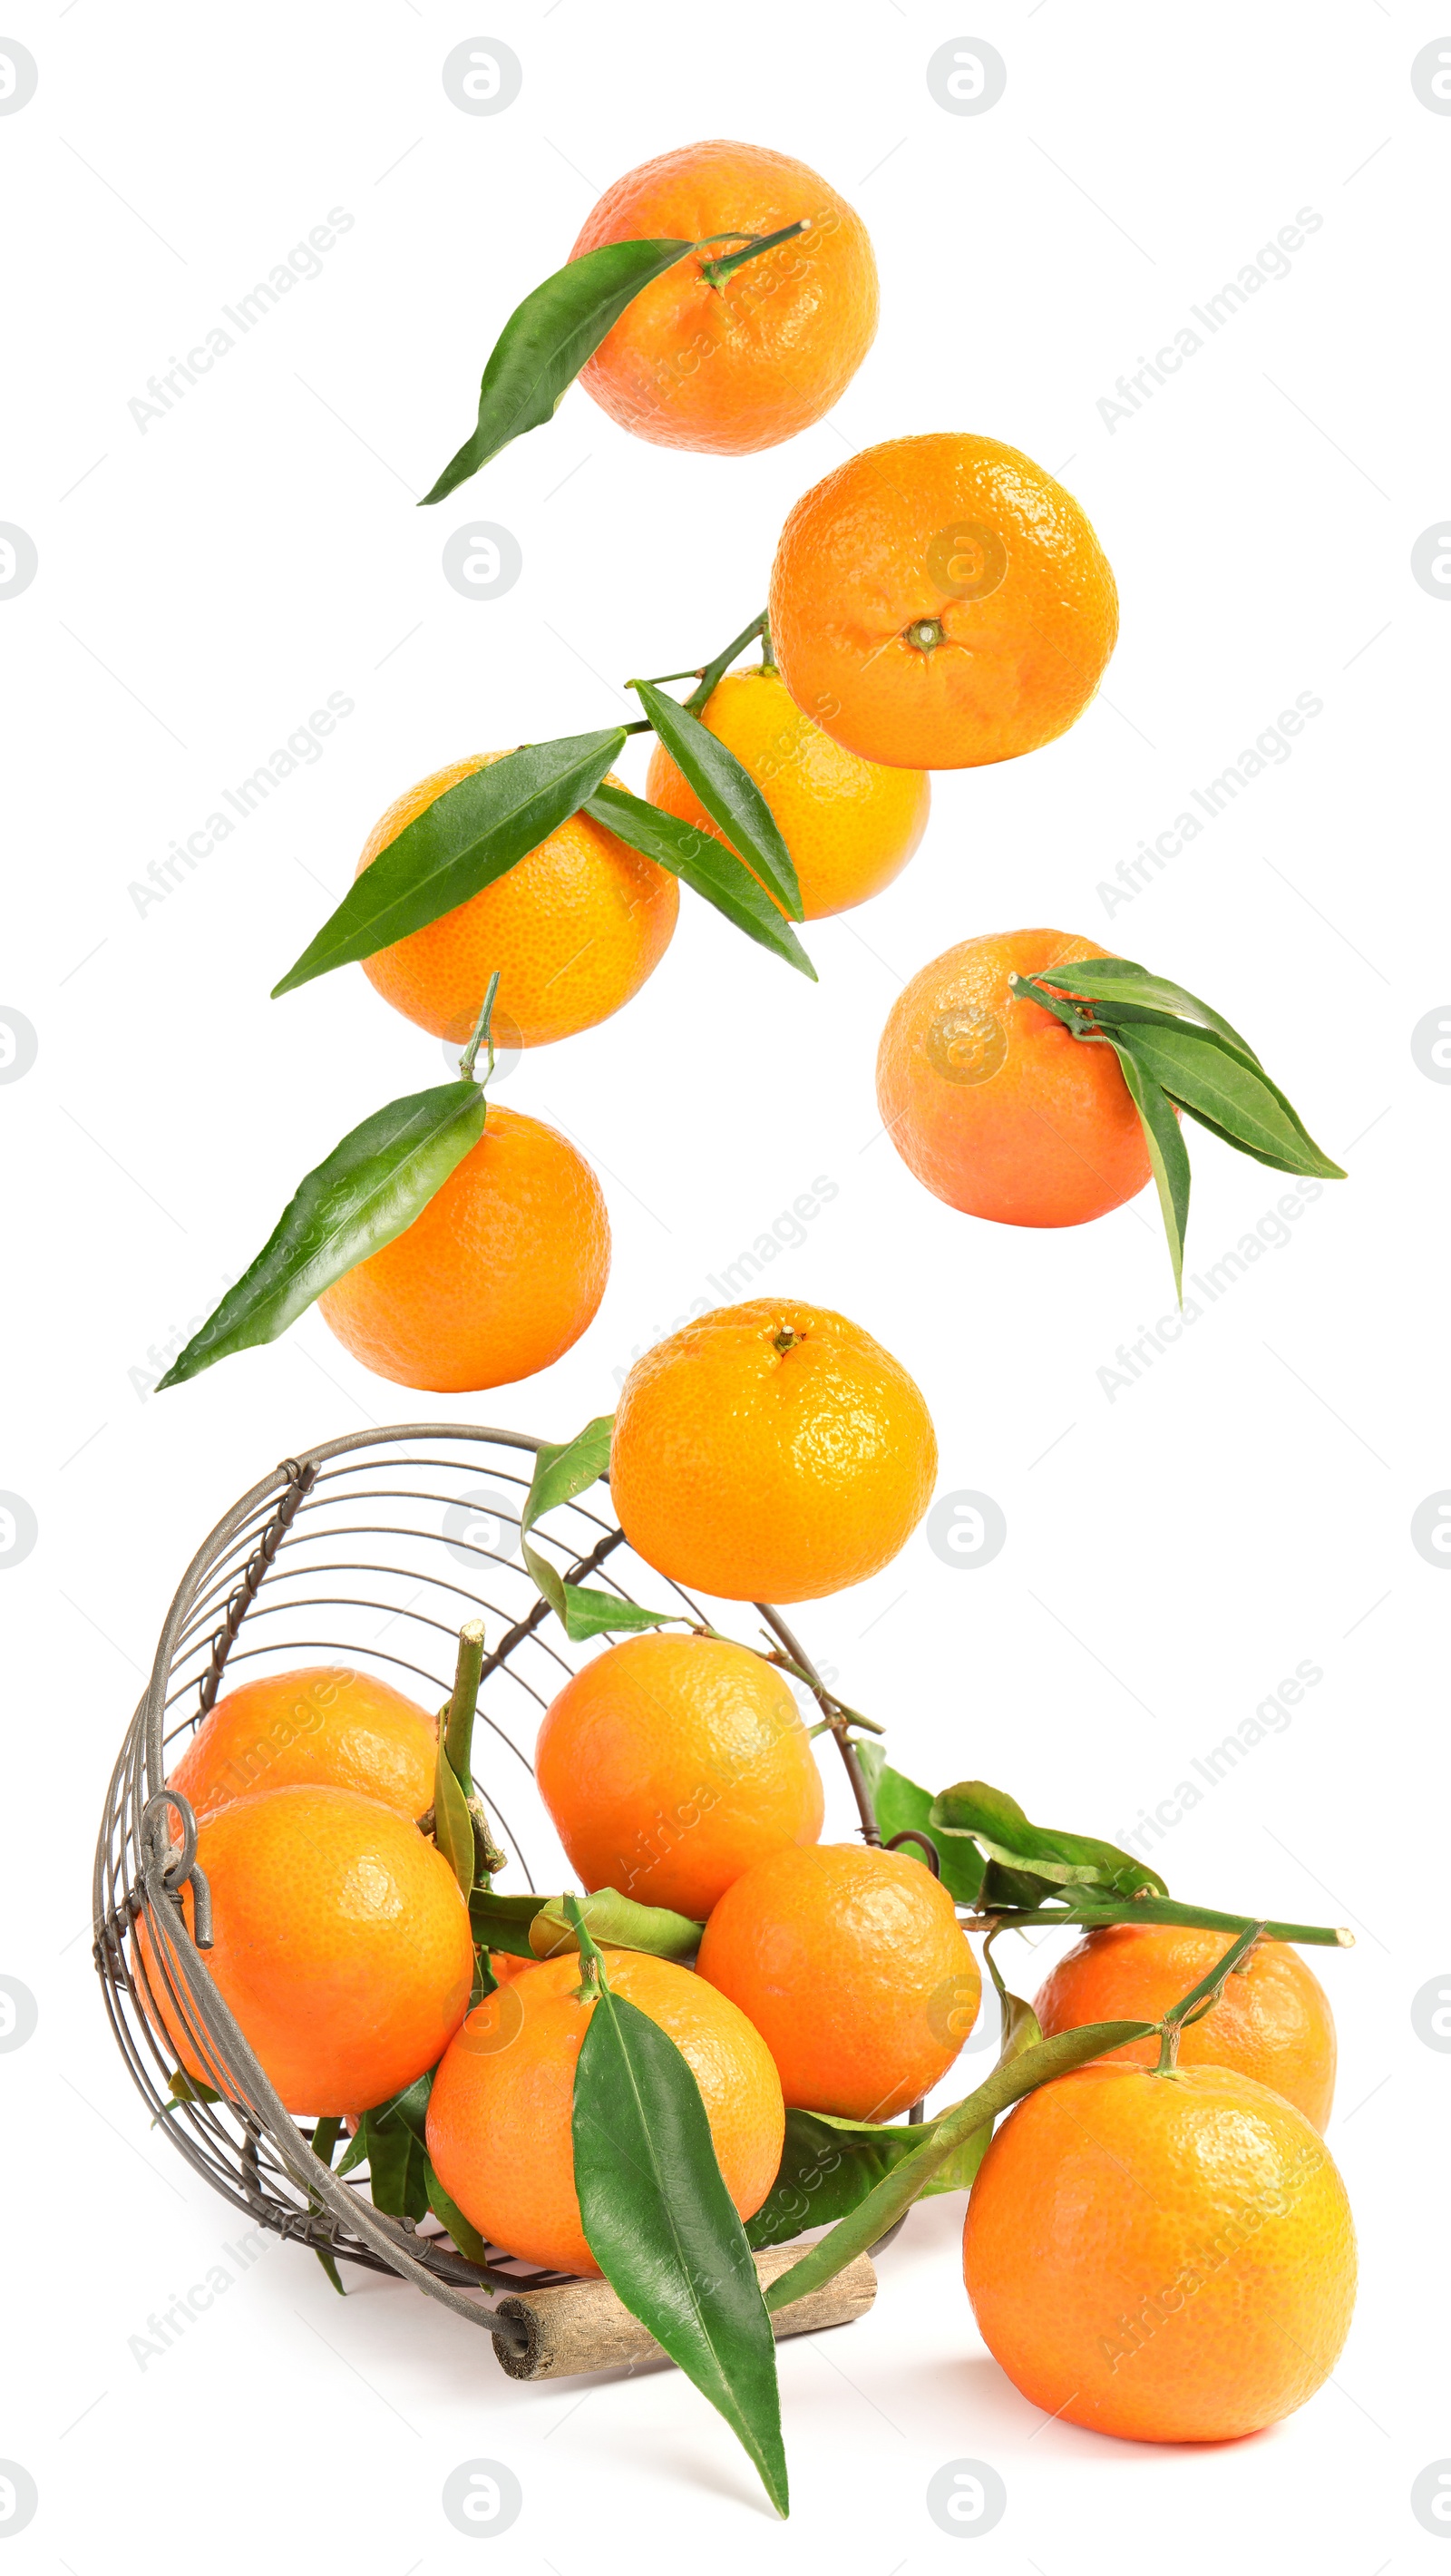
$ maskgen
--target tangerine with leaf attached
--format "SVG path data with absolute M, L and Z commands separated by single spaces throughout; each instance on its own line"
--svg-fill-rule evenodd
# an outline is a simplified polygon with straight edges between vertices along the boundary
M 577 1341 L 596 1314 L 609 1273 L 610 1235 L 605 1202 L 594 1172 L 571 1143 L 543 1121 L 490 1103 L 484 1132 L 409 1226 L 325 1289 L 317 1302 L 325 1322 L 353 1356 L 380 1376 L 409 1387 L 451 1393 L 476 1391 L 515 1382 L 548 1367 Z
M 382 997 L 417 1025 L 461 1047 L 476 1023 L 491 973 L 501 974 L 493 1026 L 497 1045 L 509 1038 L 527 1048 L 555 1041 L 601 1023 L 637 994 L 670 943 L 678 913 L 678 880 L 579 810 L 503 874 L 462 904 L 363 961 L 364 972 Z M 354 873 L 360 873 L 425 809 L 468 776 L 506 756 L 497 752 L 465 758 L 431 774 L 395 800 L 369 834 Z
M 933 1194 L 964 1213 L 1029 1228 L 1073 1226 L 1098 1218 L 1136 1195 L 1152 1176 L 1144 1130 L 1111 1045 L 1079 1041 L 1050 1011 L 1010 987 L 1012 974 L 1031 975 L 1068 960 L 1104 956 L 1095 943 L 1048 930 L 1028 930 L 967 940 L 930 962 L 909 981 L 889 1011 L 877 1057 L 877 1097 L 884 1128 L 911 1171 Z
M 572 2107 L 576 2063 L 595 2002 L 580 1995 L 584 1967 L 578 1955 L 567 1954 L 522 1970 L 470 2012 L 437 2069 L 427 2114 L 427 2148 L 444 2189 L 487 2241 L 550 2269 L 595 2276 L 600 2270 L 584 2236 L 574 2178 Z M 603 1954 L 610 1987 L 658 2025 L 683 2054 L 699 2086 L 722 2179 L 742 2219 L 755 2214 L 776 2180 L 784 2134 L 782 2091 L 767 2047 L 741 2011 L 689 1969 L 645 1953 L 608 1949 Z
M 1349 2327 L 1356 2282 L 1355 2238 L 1344 2185 L 1316 2130 L 1288 2100 L 1235 2069 L 1204 2063 L 1162 2073 L 1098 2061 L 1038 2088 L 1014 2108 L 989 2145 L 971 2194 L 964 2234 L 964 2276 L 983 2341 L 1013 2383 L 1043 2413 L 1125 2439 L 1173 2443 L 1226 2441 L 1258 2431 L 1300 2407 L 1331 2373 Z
M 742 454 L 774 446 L 817 421 L 837 400 L 871 346 L 878 320 L 877 276 L 869 235 L 852 207 L 804 163 L 762 147 L 709 140 L 660 155 L 614 182 L 592 210 L 570 254 L 573 259 L 613 241 L 675 239 L 698 245 L 637 294 L 583 369 L 580 380 L 596 402 L 624 429 L 654 444 L 718 454 Z M 792 225 L 804 230 L 713 278 L 711 266 Z
M 1210 2011 L 1183 2029 L 1177 2055 L 1181 2067 L 1217 2063 L 1280 2092 L 1322 2133 L 1330 2117 L 1336 2072 L 1336 2037 L 1329 2001 L 1317 1977 L 1288 1943 L 1265 1939 L 1229 1977 Z M 1157 2020 L 1217 1965 L 1237 1936 L 1209 1928 L 1122 1924 L 1091 1930 L 1053 1969 L 1034 2001 L 1043 2035 L 1108 2020 Z M 1157 2041 L 1146 2040 L 1115 2050 L 1114 2059 L 1152 2066 L 1157 2056 Z

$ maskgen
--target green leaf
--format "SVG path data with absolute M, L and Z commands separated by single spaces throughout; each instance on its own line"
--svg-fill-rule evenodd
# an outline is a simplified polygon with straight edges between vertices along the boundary
M 625 742 L 623 728 L 527 745 L 473 772 L 437 797 L 356 877 L 345 898 L 273 991 L 273 999 L 341 966 L 367 958 L 448 913 L 497 880 L 554 831 L 594 792 Z
M 460 2254 L 467 2260 L 487 2270 L 487 2248 L 484 2241 L 442 2186 L 431 2162 L 425 2158 L 425 2184 L 429 2207 L 446 2229 Z
M 367 2159 L 372 2201 L 385 2214 L 417 2221 L 429 2213 L 430 2203 L 427 2180 L 429 2164 L 425 2136 L 426 2109 L 433 2079 L 431 2070 L 395 2096 L 362 2114 L 355 2134 L 336 2171 L 342 2176 Z
M 856 2207 L 771 2286 L 765 2297 L 772 2312 L 824 2284 L 875 2242 L 942 2173 L 971 2138 L 988 2129 L 999 2114 L 1036 2087 L 1121 2046 L 1148 2036 L 1155 2026 L 1145 2022 L 1118 2021 L 1062 2032 L 998 2066 L 972 2095 L 937 2118 L 923 2144 L 896 2163 Z
M 1166 1894 L 1164 1883 L 1148 1866 L 1113 1844 L 1062 1831 L 1033 1826 L 1012 1796 L 978 1781 L 966 1781 L 945 1789 L 931 1805 L 930 1828 L 934 1835 L 970 1835 L 987 1858 L 1011 1867 L 1024 1864 L 1034 1875 L 1060 1886 L 1102 1887 L 1117 1895 L 1132 1896 L 1141 1886 Z
M 1090 1929 L 1107 1924 L 1136 1923 L 1221 1930 L 1235 1935 L 1251 1929 L 1256 1919 L 1154 1895 L 1123 1903 L 1087 1887 L 1072 1890 L 1072 1905 L 1067 1920 Z M 1353 1936 L 1343 1929 L 1268 1919 L 1263 1923 L 1267 1939 L 1296 1945 L 1353 1947 Z
M 659 737 L 704 808 L 794 922 L 804 918 L 796 868 L 761 790 L 732 752 L 693 715 L 651 682 L 632 683 Z
M 1169 1246 L 1178 1303 L 1183 1306 L 1182 1269 L 1191 1183 L 1190 1162 L 1174 1107 L 1155 1079 L 1143 1070 L 1139 1053 L 1143 1030 L 1113 1039 L 1124 1080 L 1141 1122 Z
M 1184 1028 L 1167 1030 L 1140 1024 L 1133 1032 L 1133 1050 L 1142 1074 L 1223 1138 L 1274 1170 L 1326 1178 L 1347 1176 L 1312 1140 L 1290 1103 L 1258 1065 L 1224 1044 L 1214 1033 Z
M 683 1620 L 685 1612 L 657 1613 L 624 1601 L 607 1592 L 565 1584 L 553 1565 L 529 1544 L 528 1532 L 547 1511 L 572 1500 L 607 1474 L 613 1416 L 596 1417 L 567 1444 L 544 1444 L 537 1453 L 533 1479 L 521 1519 L 521 1547 L 527 1570 L 574 1642 L 599 1634 L 641 1630 Z
M 471 1897 L 476 1875 L 476 1848 L 474 1822 L 466 1793 L 448 1759 L 444 1736 L 441 1729 L 435 1768 L 434 1817 L 434 1839 L 438 1850 L 451 1867 L 466 1901 Z
M 773 2333 L 744 2231 L 719 2172 L 704 2105 L 689 2064 L 666 2032 L 623 1997 L 611 1993 L 602 1978 L 577 2061 L 573 2102 L 574 2171 L 585 2237 L 603 2273 L 623 2302 L 723 2416 L 745 2448 L 781 2514 L 789 2509 Z
M 169 2078 L 168 2091 L 171 2098 L 160 2106 L 150 2123 L 153 2127 L 185 2103 L 216 2103 L 223 2099 L 222 2095 L 201 2081 L 192 2079 L 178 2068 Z
M 539 1895 L 500 1896 L 491 1890 L 476 1888 L 470 1899 L 470 1921 L 475 1942 L 488 1949 L 528 1959 L 535 1957 L 529 1938 L 529 1925 L 547 1900 Z
M 984 1863 L 974 1844 L 961 1837 L 939 1839 L 928 1822 L 933 1803 L 932 1794 L 888 1765 L 880 1745 L 858 1742 L 856 1750 L 870 1792 L 875 1818 L 884 1843 L 906 1829 L 929 1833 L 938 1851 L 942 1883 L 958 1904 L 976 1905 L 983 1887 Z M 902 1844 L 902 1856 L 927 1862 L 918 1845 Z
M 788 2107 L 781 2164 L 770 2194 L 745 2229 L 753 2251 L 788 2241 L 807 2229 L 837 2221 L 851 2213 L 884 2176 L 920 2147 L 936 2124 L 881 2126 Z M 990 2135 L 990 2125 L 961 2148 L 924 2190 L 929 2194 L 969 2188 Z
M 477 426 L 425 496 L 422 507 L 441 500 L 520 435 L 550 420 L 569 386 L 635 297 L 694 247 L 688 240 L 653 239 L 609 243 L 570 262 L 532 291 L 511 314 L 486 363 L 481 383 Z
M 817 981 L 814 967 L 787 920 L 737 853 L 712 836 L 655 806 L 603 783 L 582 809 L 595 820 L 676 876 L 752 939 Z
M 324 2246 L 314 2246 L 313 2250 L 326 2276 L 339 2296 L 345 2296 L 346 2292 L 339 2271 L 337 2263 L 331 2251 Z
M 1107 957 L 1062 962 L 1024 981 L 1047 984 L 1061 991 L 1103 1001 L 1124 1007 L 1124 1016 L 1140 1009 L 1171 1025 L 1187 1020 L 1217 1032 L 1253 1061 L 1258 1061 L 1246 1040 L 1215 1010 L 1182 987 L 1124 958 Z
M 572 1916 L 578 1912 L 595 1942 L 683 1962 L 694 1960 L 704 1929 L 703 1923 L 666 1909 L 641 1904 L 608 1887 L 579 1899 L 561 1897 L 548 1899 L 530 1921 L 529 1936 L 531 1954 L 539 1959 L 578 1951 L 582 1944 Z
M 477 1083 L 461 1080 L 388 1103 L 343 1138 L 326 1159 L 303 1179 L 261 1252 L 160 1379 L 158 1390 L 184 1382 L 225 1356 L 276 1339 L 326 1288 L 409 1227 L 484 1131 L 488 1096 Z

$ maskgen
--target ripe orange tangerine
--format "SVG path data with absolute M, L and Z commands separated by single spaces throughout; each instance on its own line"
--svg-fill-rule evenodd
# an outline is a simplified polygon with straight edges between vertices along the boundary
M 1357 2278 L 1354 2233 L 1344 2185 L 1317 2132 L 1283 2096 L 1224 2066 L 1198 2065 L 1166 2074 L 1098 2061 L 1028 2094 L 994 2135 L 974 2184 L 964 2232 L 964 2275 L 983 2340 L 1018 2390 L 1046 2414 L 1129 2440 L 1214 2443 L 1256 2432 L 1300 2407 L 1329 2376 L 1348 2332 Z
M 650 1565 L 685 1586 L 722 1598 L 791 1602 L 826 1595 L 875 1573 L 899 1551 L 926 1509 L 936 1475 L 937 1441 L 924 1399 L 905 1369 L 860 1327 L 838 1313 L 795 1301 L 759 1299 L 713 1311 L 667 1337 L 636 1362 L 625 1381 L 615 1417 L 610 1466 L 612 1499 L 629 1542 Z
M 593 1171 L 575 1147 L 548 1124 L 490 1102 L 485 1131 L 409 1227 L 322 1292 L 317 1304 L 326 1323 L 352 1355 L 383 1378 L 417 1389 L 467 1393 L 516 1382 L 549 1366 L 578 1340 L 597 1312 L 609 1272 L 610 1232 L 603 1195 Z
M 1028 930 L 967 940 L 923 967 L 904 988 L 888 1014 L 877 1057 L 877 1097 L 884 1128 L 912 1173 L 951 1207 L 993 1221 L 1031 1227 L 1070 1227 L 1098 1218 L 1137 1194 L 1152 1176 L 1143 1129 L 1111 1045 L 1079 1041 L 1041 1004 L 1013 992 L 1008 978 L 1107 953 L 1092 942 L 1049 930 Z
M 582 371 L 580 380 L 596 402 L 624 428 L 651 443 L 718 454 L 741 454 L 776 445 L 820 418 L 838 399 L 875 338 L 878 308 L 877 275 L 869 237 L 856 212 L 814 171 L 790 157 L 752 145 L 712 140 L 665 153 L 624 175 L 598 200 L 573 247 L 572 259 L 614 240 L 720 241 L 679 261 L 637 295 Z M 703 272 L 708 263 L 804 219 L 808 230 L 751 259 L 714 284 Z
M 575 2067 L 594 2003 L 580 2000 L 581 1960 L 571 1953 L 526 1969 L 471 2011 L 438 2068 L 427 2109 L 427 2144 L 440 2182 L 487 2241 L 538 2265 L 593 2277 L 600 2271 L 584 2236 L 574 2182 L 572 2112 Z M 754 2215 L 776 2179 L 784 2133 L 782 2093 L 769 2052 L 743 2013 L 691 1971 L 651 1955 L 610 1949 L 604 1953 L 610 1986 L 663 2029 L 685 2056 L 700 2089 L 722 2178 L 741 2217 Z
M 919 2100 L 949 2071 L 976 2019 L 982 1987 L 977 1963 L 946 1889 L 916 1860 L 883 1849 L 829 1844 L 777 1852 L 755 1863 L 723 1895 L 705 1925 L 697 1971 L 733 1999 L 764 2037 L 778 2068 L 787 2105 L 866 2121 L 887 2121 Z
M 635 995 L 656 966 L 673 936 L 679 903 L 678 880 L 580 811 L 500 877 L 457 908 L 363 961 L 364 972 L 382 997 L 417 1025 L 462 1047 L 477 1022 L 491 973 L 501 974 L 493 1024 L 496 1047 L 508 1041 L 527 1047 L 549 1043 L 601 1023 Z M 438 796 L 506 755 L 496 752 L 462 759 L 417 782 L 387 809 L 365 843 L 354 874 L 359 874 Z
M 1177 2054 L 1180 2067 L 1220 2064 L 1282 2093 L 1322 2134 L 1331 2114 L 1336 2068 L 1336 2035 L 1330 2005 L 1322 1986 L 1298 1953 L 1286 1943 L 1264 1940 L 1227 1980 L 1219 1998 L 1206 2015 L 1183 2030 Z M 1128 1924 L 1090 1931 L 1054 1968 L 1034 2000 L 1043 2035 L 1107 2020 L 1158 2020 L 1218 1963 L 1237 1936 L 1213 1929 Z M 1150 2066 L 1157 2060 L 1158 2041 L 1148 2039 L 1116 2051 L 1113 2058 Z
M 438 1723 L 407 1697 L 374 1676 L 343 1665 L 304 1668 L 245 1681 L 221 1697 L 186 1746 L 170 1774 L 170 1784 L 188 1797 L 199 1819 L 234 1798 L 298 1782 L 338 1786 L 380 1800 L 411 1821 L 423 1816 L 433 1802 Z
M 960 432 L 891 440 L 850 457 L 798 501 L 783 527 L 771 579 L 769 617 L 774 648 L 786 686 L 806 713 L 864 759 L 929 770 L 991 764 L 1033 751 L 1069 728 L 1095 693 L 1117 637 L 1118 603 L 1114 578 L 1084 511 L 1058 481 L 1020 451 L 989 438 Z
M 726 1639 L 656 1633 L 629 1638 L 584 1665 L 552 1702 L 541 1724 L 535 1755 L 538 1784 L 572 1866 L 589 1892 L 608 1886 L 637 1901 L 703 1919 L 734 1879 L 767 1851 L 816 1841 L 825 1812 L 820 1772 L 795 1701 L 782 1675 L 751 1650 Z
M 196 1854 L 212 1897 L 214 1944 L 204 1962 L 289 2112 L 358 2113 L 384 2101 L 434 2064 L 463 2020 L 472 1984 L 473 1951 L 468 1912 L 451 1868 L 413 1824 L 377 1800 L 334 1786 L 295 1783 L 234 1800 L 200 1822 Z M 228 2085 L 164 1984 L 144 1917 L 135 1927 L 141 1998 L 191 2076 L 225 2090 Z M 182 1892 L 187 1928 L 195 1921 L 190 1881 Z

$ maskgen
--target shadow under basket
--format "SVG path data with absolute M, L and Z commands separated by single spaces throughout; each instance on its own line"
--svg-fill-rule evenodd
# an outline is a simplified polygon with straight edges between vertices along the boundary
M 93 1897 L 96 1962 L 117 2044 L 161 2131 L 199 2174 L 258 2225 L 346 2264 L 400 2277 L 491 2334 L 502 2368 L 518 2379 L 557 2377 L 665 2358 L 604 2282 L 539 2271 L 490 2246 L 484 2267 L 463 2258 L 445 2235 L 376 2210 L 365 2177 L 331 2172 L 272 2088 L 185 1926 L 179 1892 L 195 1860 L 195 1823 L 165 1790 L 165 1776 L 215 1702 L 221 1681 L 284 1671 L 303 1661 L 359 1662 L 435 1710 L 449 1697 L 460 1624 L 483 1616 L 486 1650 L 474 1738 L 473 1771 L 509 1860 L 506 1888 L 535 1888 L 522 1835 L 545 1824 L 528 1753 L 544 1710 L 588 1652 L 573 1646 L 523 1567 L 519 1524 L 541 1441 L 521 1433 L 444 1424 L 403 1425 L 345 1436 L 286 1460 L 232 1506 L 188 1565 L 165 1620 L 149 1681 L 112 1774 L 96 1857 Z M 691 1597 L 634 1558 L 600 1488 L 543 1516 L 530 1538 L 567 1579 L 670 1607 L 705 1620 Z M 202 2062 L 226 2072 L 226 2099 L 177 2098 L 178 2059 L 140 1995 L 136 1923 L 145 1921 L 152 1969 Z M 849 2321 L 872 2304 L 876 2275 L 866 2254 L 827 2286 L 772 2317 L 777 2336 Z M 742 1641 L 758 1642 L 760 1621 L 805 1672 L 813 1671 L 799 1644 L 769 1605 L 737 1605 Z M 878 1838 L 854 1753 L 838 1733 L 868 1841 Z M 764 2285 L 794 2260 L 799 2245 L 755 2256 Z M 195 1881 L 198 1942 L 208 1942 L 207 1906 Z M 712 1626 L 732 1606 L 711 1603 Z

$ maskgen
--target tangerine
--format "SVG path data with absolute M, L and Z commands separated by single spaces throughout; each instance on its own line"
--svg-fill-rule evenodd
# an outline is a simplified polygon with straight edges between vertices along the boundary
M 1184 2028 L 1177 2053 L 1180 2067 L 1214 2063 L 1237 2071 L 1282 2094 L 1323 2134 L 1331 2112 L 1336 2068 L 1336 2037 L 1329 2002 L 1317 1978 L 1291 1945 L 1266 1939 L 1255 1946 L 1206 2015 Z M 1108 2020 L 1158 2020 L 1219 1962 L 1237 1935 L 1207 1928 L 1118 1925 L 1093 1930 L 1056 1965 L 1038 1993 L 1034 2007 L 1044 2035 Z M 1157 2060 L 1158 2040 L 1144 2040 L 1113 2052 L 1113 2058 L 1151 2067 Z
M 324 1290 L 317 1303 L 326 1323 L 352 1355 L 380 1376 L 410 1387 L 451 1393 L 476 1391 L 527 1378 L 552 1364 L 581 1337 L 598 1309 L 610 1268 L 610 1230 L 603 1196 L 594 1173 L 576 1148 L 547 1123 L 491 1103 L 483 1134 L 409 1226 Z
M 924 1399 L 905 1369 L 860 1327 L 830 1310 L 788 1300 L 759 1299 L 712 1311 L 669 1335 L 634 1364 L 625 1381 L 615 1417 L 610 1464 L 611 1496 L 630 1545 L 659 1573 L 720 1598 L 789 1602 L 819 1597 L 868 1578 L 899 1552 L 928 1505 L 936 1472 L 938 1446 Z
M 1302 2405 L 1330 2374 L 1348 2332 L 1356 2280 L 1354 2231 L 1343 2183 L 1315 2129 L 1283 2096 L 1226 2066 L 1196 2065 L 1165 2074 L 1099 2061 L 1043 2086 L 1019 2103 L 992 2139 L 973 2187 L 964 2233 L 964 2277 L 984 2343 L 1021 2393 L 1046 2413 L 1120 2438 L 1164 2442 L 1218 2442 L 1256 2432 Z
M 851 456 L 797 502 L 783 528 L 772 573 L 768 619 L 782 676 L 795 701 L 834 737 L 865 759 L 918 769 L 987 765 L 1033 751 L 1069 728 L 1095 693 L 1116 641 L 1119 608 L 1113 574 L 1082 508 L 1056 480 L 1020 451 L 984 436 L 945 433 L 896 439 Z
M 428 2151 L 443 2187 L 486 2240 L 529 2262 L 595 2277 L 600 2271 L 584 2236 L 574 2179 L 572 2113 L 575 2067 L 594 2001 L 580 1999 L 581 1960 L 571 1953 L 526 1969 L 471 2011 L 437 2069 L 426 2118 Z M 723 2180 L 742 2219 L 755 2214 L 776 2180 L 784 2134 L 782 2094 L 769 2053 L 743 2013 L 689 1970 L 649 1954 L 608 1949 L 604 1953 L 610 1986 L 665 2031 L 686 2058 L 699 2086 Z
M 351 1667 L 322 1665 L 248 1680 L 219 1700 L 190 1739 L 169 1777 L 169 1785 L 186 1795 L 199 1819 L 235 1798 L 299 1782 L 335 1785 L 379 1800 L 414 1821 L 433 1804 L 438 1722 L 389 1684 Z
M 674 239 L 712 247 L 693 250 L 636 295 L 584 368 L 580 380 L 595 401 L 623 428 L 654 444 L 718 454 L 741 454 L 774 446 L 815 422 L 837 401 L 875 338 L 878 310 L 877 275 L 869 237 L 854 209 L 805 164 L 762 147 L 712 140 L 673 150 L 633 169 L 606 191 L 585 222 L 570 258 L 617 240 Z M 716 282 L 704 273 L 710 262 L 806 218 L 808 227 L 794 238 L 753 257 Z
M 1047 930 L 1027 930 L 966 940 L 918 971 L 894 1002 L 883 1030 L 877 1061 L 877 1101 L 886 1132 L 916 1178 L 951 1207 L 998 1222 L 1039 1228 L 1077 1225 L 1103 1215 L 1137 1194 L 1152 1176 L 1143 1129 L 1111 1045 L 1078 1040 L 1040 1003 L 1012 991 L 1008 978 L 1106 954 L 1095 943 Z
M 382 997 L 417 1025 L 462 1047 L 478 1019 L 491 973 L 501 975 L 493 1022 L 495 1044 L 542 1045 L 598 1025 L 634 996 L 658 963 L 673 935 L 678 913 L 678 881 L 580 810 L 497 879 L 451 911 L 362 961 L 365 974 Z M 433 773 L 397 798 L 371 831 L 354 872 L 359 875 L 437 796 L 506 755 L 498 752 L 465 758 Z
M 620 1642 L 585 1665 L 556 1696 L 542 1722 L 535 1755 L 538 1786 L 570 1860 L 588 1892 L 609 1886 L 639 1902 L 702 1919 L 737 1876 L 767 1851 L 816 1841 L 824 1818 L 822 1783 L 810 1741 L 788 1686 L 760 1654 L 725 1639 L 653 1633 Z
M 212 1978 L 288 2111 L 355 2115 L 386 2100 L 434 2065 L 463 2019 L 472 1986 L 474 1955 L 467 1908 L 449 1865 L 415 1825 L 379 1801 L 340 1787 L 298 1783 L 235 1799 L 200 1821 L 196 1857 L 212 1895 L 214 1944 L 203 1956 Z M 135 1926 L 142 1999 L 192 2079 L 233 2091 L 158 1970 L 151 1932 L 143 1916 Z M 191 1881 L 182 1888 L 186 1926 L 195 1925 Z
M 919 2100 L 948 2072 L 976 2019 L 982 1989 L 977 1963 L 947 1891 L 918 1861 L 884 1849 L 829 1844 L 778 1851 L 755 1863 L 722 1896 L 705 1925 L 697 1971 L 736 2003 L 760 2032 L 775 2059 L 787 2105 L 865 2121 L 887 2121 Z

